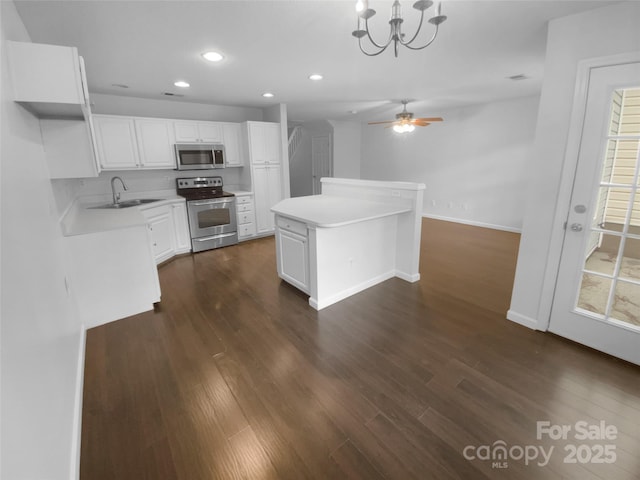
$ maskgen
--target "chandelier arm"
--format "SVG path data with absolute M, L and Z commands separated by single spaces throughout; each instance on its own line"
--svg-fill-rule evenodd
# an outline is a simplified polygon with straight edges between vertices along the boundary
M 407 41 L 406 42 L 402 40 L 402 36 L 400 34 L 399 39 L 399 43 L 405 46 L 409 46 L 417 37 L 421 30 L 423 24 L 424 14 L 424 10 L 422 10 L 419 24 L 415 33 L 411 40 Z
M 362 53 L 368 56 L 375 56 L 379 55 L 384 52 L 389 45 L 388 43 L 386 46 L 380 47 L 379 46 L 380 50 L 378 52 L 374 53 L 370 53 L 364 50 L 362 46 L 361 39 L 358 39 L 358 44 L 360 49 Z
M 365 30 L 367 34 L 367 36 L 370 42 L 377 48 L 386 49 L 389 45 L 391 43 L 392 37 L 392 31 L 391 31 L 388 39 L 385 45 L 380 45 L 375 42 L 372 37 L 370 33 L 368 23 L 368 19 L 365 19 Z
M 402 44 L 406 47 L 413 50 L 420 50 L 425 48 L 432 44 L 436 37 L 438 32 L 438 24 L 437 26 L 436 24 L 434 33 L 432 37 L 425 45 L 418 47 L 412 47 L 411 45 L 407 44 Z

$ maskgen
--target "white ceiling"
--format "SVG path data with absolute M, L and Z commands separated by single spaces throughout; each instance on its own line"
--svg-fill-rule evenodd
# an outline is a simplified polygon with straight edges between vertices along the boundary
M 90 92 L 163 99 L 162 92 L 173 92 L 185 95 L 175 100 L 210 104 L 263 107 L 277 103 L 287 103 L 290 121 L 329 119 L 375 120 L 388 117 L 400 110 L 399 99 L 414 99 L 409 109 L 419 115 L 435 115 L 447 108 L 539 93 L 542 81 L 547 22 L 551 19 L 599 7 L 616 1 L 525 1 L 446 0 L 442 12 L 449 17 L 432 46 L 418 52 L 403 48 L 396 59 L 390 49 L 377 57 L 367 57 L 358 51 L 357 40 L 350 35 L 356 24 L 354 0 L 326 1 L 287 0 L 283 1 L 177 1 L 50 1 L 16 0 L 17 8 L 34 42 L 76 46 L 86 62 Z M 392 0 L 369 2 L 379 12 L 370 22 L 381 41 L 388 36 L 388 19 Z M 411 8 L 412 0 L 403 2 L 404 31 L 412 36 L 419 12 Z M 226 55 L 225 61 L 215 64 L 204 61 L 199 55 L 206 50 L 218 50 Z M 175 80 L 185 80 L 192 86 L 186 90 L 172 86 Z M 312 73 L 322 73 L 325 79 L 315 83 L 307 78 Z M 522 73 L 530 78 L 514 82 L 505 77 Z M 274 92 L 275 98 L 266 100 L 261 96 L 264 91 Z M 111 86 L 124 83 L 128 89 Z

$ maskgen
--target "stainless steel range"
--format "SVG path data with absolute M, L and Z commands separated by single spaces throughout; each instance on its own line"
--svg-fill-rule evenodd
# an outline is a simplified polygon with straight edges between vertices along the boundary
M 235 199 L 234 194 L 223 191 L 223 182 L 221 176 L 182 178 L 176 178 L 177 194 L 186 198 L 187 209 L 193 252 L 199 252 L 205 250 L 222 247 L 238 243 L 237 225 Z

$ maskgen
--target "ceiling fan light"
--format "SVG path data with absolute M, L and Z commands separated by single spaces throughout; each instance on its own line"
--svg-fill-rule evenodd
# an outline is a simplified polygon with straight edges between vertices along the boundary
M 399 133 L 404 133 L 404 129 L 402 125 L 394 125 L 393 128 L 394 132 Z
M 407 124 L 405 127 L 405 132 L 409 133 L 414 131 L 415 130 L 415 126 L 411 124 Z

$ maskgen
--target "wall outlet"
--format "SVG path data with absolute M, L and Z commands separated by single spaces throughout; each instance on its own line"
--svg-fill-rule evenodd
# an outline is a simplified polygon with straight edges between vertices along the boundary
M 434 199 L 432 199 L 431 202 L 431 206 L 435 206 L 437 205 L 437 201 Z
M 391 196 L 394 197 L 400 197 L 401 195 L 400 191 L 394 190 L 391 191 Z

